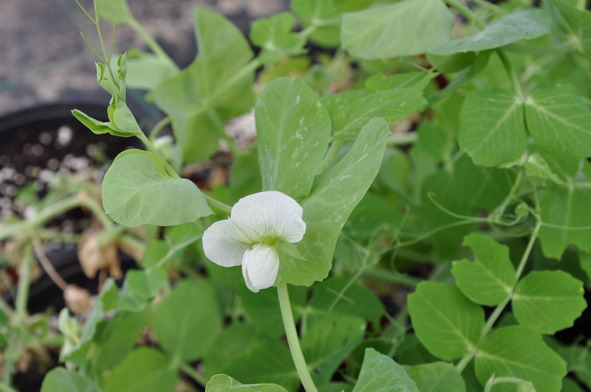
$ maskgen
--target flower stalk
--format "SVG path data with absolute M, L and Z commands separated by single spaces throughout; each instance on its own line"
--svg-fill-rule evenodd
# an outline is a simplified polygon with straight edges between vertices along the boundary
M 295 327 L 295 322 L 293 316 L 287 285 L 284 283 L 277 285 L 278 298 L 283 322 L 289 347 L 298 375 L 306 392 L 318 392 L 309 372 L 300 344 L 297 331 Z

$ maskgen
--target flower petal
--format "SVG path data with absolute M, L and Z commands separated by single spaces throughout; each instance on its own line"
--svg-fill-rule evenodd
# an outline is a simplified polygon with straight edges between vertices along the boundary
M 233 236 L 235 229 L 231 221 L 228 219 L 216 222 L 209 227 L 204 233 L 202 238 L 204 253 L 213 262 L 221 266 L 228 267 L 240 265 L 245 253 L 249 248 L 249 246 L 235 240 Z
M 255 293 L 262 289 L 273 286 L 277 277 L 279 269 L 279 261 L 277 252 L 274 247 L 263 244 L 257 244 L 252 250 L 248 250 L 244 255 L 242 266 L 242 270 L 245 281 L 248 288 Z
M 270 239 L 274 238 L 283 240 L 287 242 L 296 243 L 302 239 L 306 229 L 306 225 L 302 218 L 303 210 L 301 206 L 293 199 L 285 194 L 275 191 L 267 191 L 250 195 L 241 199 L 233 206 L 230 219 L 237 229 L 241 232 L 253 242 L 261 242 L 266 239 Z

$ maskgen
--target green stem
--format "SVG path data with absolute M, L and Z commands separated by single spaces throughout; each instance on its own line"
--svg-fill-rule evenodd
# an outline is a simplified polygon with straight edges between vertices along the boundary
M 152 129 L 149 134 L 149 140 L 153 143 L 160 132 L 167 126 L 172 122 L 172 118 L 170 116 L 166 116 L 157 123 Z
M 507 305 L 509 304 L 514 294 L 515 288 L 523 271 L 538 236 L 539 231 L 542 225 L 542 221 L 538 220 L 531 235 L 525 250 L 519 263 L 516 273 L 515 281 L 507 298 L 495 308 L 483 327 L 478 344 L 469 353 L 464 356 L 456 366 L 457 371 L 462 372 L 468 364 L 474 357 L 478 351 L 478 348 L 484 339 L 489 333 Z
M 482 22 L 479 19 L 470 9 L 456 0 L 444 0 L 448 5 L 455 9 L 463 16 L 469 21 L 474 24 L 481 29 L 483 29 L 487 26 Z
M 342 140 L 338 139 L 333 141 L 328 150 L 322 162 L 321 163 L 320 168 L 318 173 L 323 173 L 330 165 L 341 148 L 343 144 L 344 144 Z
M 162 48 L 151 36 L 135 18 L 132 18 L 128 23 L 145 42 L 153 53 L 157 55 L 157 56 L 171 64 L 176 70 L 179 70 L 178 66 L 174 62 Z
M 419 279 L 398 273 L 396 273 L 382 269 L 374 268 L 369 268 L 363 271 L 363 275 L 367 277 L 381 279 L 381 280 L 400 285 L 406 287 L 411 288 L 415 288 L 420 281 Z
M 504 50 L 500 49 L 496 51 L 507 72 L 511 80 L 514 89 L 516 94 L 523 102 L 524 98 L 525 100 L 522 87 L 517 74 L 513 68 L 509 59 Z
M 35 217 L 30 220 L 22 221 L 9 225 L 2 229 L 0 229 L 0 241 L 4 240 L 19 233 L 44 224 L 55 217 L 64 213 L 81 205 L 81 200 L 79 196 L 75 195 L 61 200 L 50 205 L 46 208 L 40 211 Z
M 183 364 L 179 366 L 181 370 L 202 386 L 205 387 L 208 381 L 203 375 L 198 372 L 191 366 L 187 364 Z
M 207 202 L 209 206 L 221 212 L 225 213 L 229 215 L 231 213 L 232 207 L 224 203 L 219 201 L 208 195 L 206 195 Z
M 15 332 L 11 339 L 9 339 L 7 348 L 4 354 L 3 375 L 3 383 L 10 388 L 12 381 L 12 376 L 15 361 L 18 360 L 18 348 L 22 342 L 23 333 L 26 326 L 26 317 L 28 297 L 29 293 L 31 268 L 33 261 L 33 252 L 32 245 L 28 244 L 25 249 L 19 269 L 19 277 L 15 305 L 14 321 L 15 323 Z
M 149 151 L 158 156 L 164 165 L 168 173 L 175 178 L 181 178 L 178 174 L 172 167 L 169 163 L 159 152 L 154 146 L 150 140 L 143 132 L 136 133 L 136 135 L 144 144 Z
M 104 228 L 108 228 L 112 225 L 112 221 L 106 214 L 103 209 L 96 200 L 91 197 L 80 197 L 81 205 L 89 209 L 95 216 L 99 221 Z
M 295 326 L 287 285 L 283 283 L 277 287 L 280 308 L 287 339 L 291 354 L 299 377 L 306 392 L 318 392 L 318 391 L 311 377 L 300 345 L 298 335 Z

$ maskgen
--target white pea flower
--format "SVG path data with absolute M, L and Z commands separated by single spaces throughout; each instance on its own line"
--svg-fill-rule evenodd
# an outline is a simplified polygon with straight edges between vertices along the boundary
M 266 191 L 247 196 L 239 200 L 232 208 L 230 218 L 214 223 L 203 234 L 203 248 L 206 256 L 212 261 L 220 266 L 229 267 L 241 265 L 243 274 L 247 287 L 254 292 L 273 286 L 277 277 L 279 269 L 279 258 L 277 249 L 282 242 L 296 243 L 302 240 L 306 229 L 306 225 L 302 218 L 303 211 L 301 206 L 292 198 L 283 193 L 275 191 Z

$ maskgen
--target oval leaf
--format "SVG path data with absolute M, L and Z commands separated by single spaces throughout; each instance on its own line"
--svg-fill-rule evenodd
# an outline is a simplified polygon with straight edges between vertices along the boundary
M 106 212 L 117 222 L 125 226 L 135 227 L 144 224 L 163 226 L 176 225 L 196 220 L 213 213 L 206 203 L 205 197 L 194 183 L 186 179 L 175 178 L 168 174 L 162 162 L 158 156 L 150 152 L 132 149 L 119 154 L 107 172 L 103 181 L 103 205 Z

